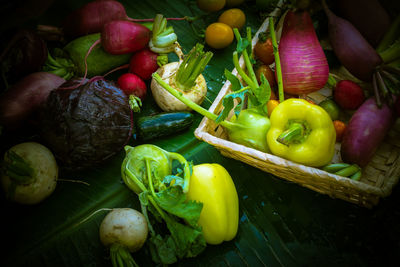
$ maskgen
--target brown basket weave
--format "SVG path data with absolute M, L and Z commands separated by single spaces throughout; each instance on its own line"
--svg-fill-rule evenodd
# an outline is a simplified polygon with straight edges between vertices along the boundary
M 370 208 L 378 204 L 380 198 L 385 197 L 391 194 L 392 189 L 398 181 L 400 174 L 400 123 L 398 120 L 378 149 L 370 163 L 362 170 L 362 176 L 360 180 L 356 181 L 326 172 L 320 169 L 306 166 L 266 153 L 245 146 L 230 142 L 224 129 L 211 120 L 204 117 L 195 132 L 195 137 L 216 147 L 223 155 L 243 162 L 279 177 L 299 184 L 320 193 L 329 195 L 333 198 L 339 198 L 366 207 Z M 217 115 L 222 109 L 222 99 L 226 94 L 231 92 L 230 88 L 231 86 L 230 82 L 226 81 L 209 110 Z M 331 90 L 324 88 L 319 91 L 308 96 L 313 100 L 318 103 L 332 92 Z M 258 41 L 258 32 L 265 31 L 268 27 L 268 19 L 266 19 L 256 34 L 252 41 L 253 46 Z M 335 145 L 335 155 L 332 162 L 341 162 L 340 155 L 340 142 Z M 276 16 L 280 13 L 278 8 L 271 15 Z M 278 25 L 277 34 L 279 39 L 279 27 Z M 237 75 L 236 69 L 234 69 L 233 74 Z M 239 62 L 243 66 L 243 58 Z

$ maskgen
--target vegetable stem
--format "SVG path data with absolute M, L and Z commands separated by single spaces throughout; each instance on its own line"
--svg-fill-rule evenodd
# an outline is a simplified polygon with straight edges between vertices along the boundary
M 171 158 L 176 160 L 180 162 L 181 165 L 183 165 L 184 171 L 183 173 L 184 177 L 183 192 L 184 193 L 186 194 L 187 193 L 189 189 L 190 177 L 191 177 L 189 165 L 186 159 L 181 155 L 178 153 L 170 152 L 168 153 Z
M 273 46 L 273 50 L 275 61 L 276 70 L 278 87 L 279 97 L 279 101 L 282 103 L 284 100 L 284 93 L 282 75 L 281 65 L 280 60 L 278 48 L 274 26 L 274 22 L 273 17 L 269 17 L 269 27 Z
M 397 38 L 399 36 L 400 32 L 400 15 L 398 15 L 394 21 L 392 23 L 389 29 L 385 34 L 378 46 L 376 50 L 379 53 L 383 52 L 386 48 L 392 44 L 396 37 Z
M 146 157 L 143 159 L 145 160 L 146 172 L 148 180 L 149 188 L 150 186 L 150 191 L 153 197 L 156 199 L 157 197 L 155 193 L 153 182 L 152 176 L 150 163 L 150 159 Z
M 233 63 L 235 67 L 239 74 L 246 83 L 248 85 L 252 88 L 255 88 L 256 86 L 252 80 L 244 71 L 240 66 L 239 61 L 238 55 L 237 51 L 234 51 L 233 54 Z
M 197 43 L 188 54 L 180 65 L 176 74 L 175 80 L 178 88 L 184 91 L 189 91 L 194 85 L 195 87 L 195 82 L 197 78 L 204 70 L 208 63 L 211 59 L 214 53 L 210 52 L 203 52 L 204 45 Z
M 152 30 L 152 37 L 149 43 L 149 49 L 156 53 L 161 53 L 165 54 L 174 51 L 176 44 L 177 40 L 177 36 L 174 31 L 172 26 L 167 27 L 167 19 L 161 14 L 156 14 Z
M 258 82 L 251 62 L 247 51 L 247 47 L 243 50 L 242 54 L 245 62 L 246 68 L 249 74 L 252 81 L 252 84 L 248 84 L 254 89 L 258 87 Z M 236 38 L 238 42 L 241 40 L 241 37 L 239 32 L 237 28 L 234 28 L 233 30 Z M 240 69 L 240 65 L 238 63 L 238 65 Z M 251 40 L 250 43 L 251 45 Z M 235 52 L 237 53 L 236 50 Z M 244 74 L 244 71 L 243 72 Z M 246 82 L 247 84 L 247 81 Z
M 34 181 L 34 170 L 29 163 L 16 153 L 13 151 L 8 151 L 5 156 L 5 159 L 3 167 L 5 173 L 14 183 L 19 184 L 26 184 L 30 183 Z
M 113 243 L 110 248 L 110 254 L 111 260 L 113 267 L 124 266 L 134 267 L 138 267 L 139 266 L 134 260 L 127 247 L 118 243 Z
M 373 74 L 373 78 L 372 83 L 375 96 L 376 103 L 379 108 L 383 107 L 382 106 L 382 103 L 380 97 L 379 91 L 377 83 L 376 72 Z
M 158 73 L 154 72 L 156 73 L 153 73 L 153 78 L 166 90 L 190 108 L 202 115 L 214 121 L 219 117 L 215 114 L 203 108 L 187 98 L 183 96 L 183 95 L 173 88 L 168 84 L 160 77 Z M 220 124 L 224 127 L 228 129 L 229 129 L 233 128 L 235 124 L 225 120 L 218 123 Z
M 389 63 L 395 60 L 400 58 L 400 39 L 397 39 L 390 47 L 386 49 L 381 52 L 379 52 L 379 54 L 384 62 L 387 63 Z

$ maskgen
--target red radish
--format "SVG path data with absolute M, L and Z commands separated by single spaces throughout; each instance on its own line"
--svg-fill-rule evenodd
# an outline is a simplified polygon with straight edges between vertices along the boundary
M 329 68 L 328 63 L 322 48 L 319 42 L 309 13 L 305 11 L 288 11 L 284 21 L 281 38 L 279 44 L 279 53 L 281 62 L 283 85 L 285 93 L 300 95 L 307 94 L 319 90 L 326 84 L 329 76 Z
M 134 74 L 130 73 L 127 73 L 122 75 L 118 78 L 117 82 L 121 90 L 123 90 L 126 95 L 133 95 L 138 97 L 142 100 L 144 100 L 146 96 L 147 92 L 147 88 L 145 83 L 141 78 Z
M 146 27 L 140 24 L 132 22 L 118 20 L 120 21 L 113 21 L 106 23 L 103 27 L 101 34 L 101 43 L 104 50 L 111 54 L 117 55 L 120 54 L 125 54 L 137 51 L 145 47 L 148 43 L 150 39 L 151 31 Z
M 64 79 L 54 74 L 46 72 L 36 72 L 26 76 L 11 87 L 4 93 L 0 97 L 0 124 L 11 129 L 17 128 L 37 110 L 46 100 L 50 92 L 65 82 Z
M 151 32 L 148 28 L 140 24 L 128 21 L 118 20 L 120 21 L 112 21 L 105 24 L 101 33 L 100 39 L 94 42 L 88 50 L 85 57 L 85 72 L 84 76 L 82 80 L 85 80 L 87 75 L 87 59 L 94 47 L 101 43 L 104 50 L 109 53 L 115 55 L 126 54 L 134 52 L 144 48 L 149 43 Z M 77 86 L 73 87 L 76 88 Z
M 71 37 L 76 37 L 86 35 L 91 33 L 95 33 L 100 32 L 104 24 L 113 20 L 119 20 L 128 18 L 126 11 L 124 7 L 120 2 L 113 0 L 98 0 L 90 2 L 78 9 L 71 13 L 64 21 L 63 25 L 63 29 L 66 34 Z
M 378 108 L 373 97 L 371 97 L 362 104 L 353 115 L 350 120 L 344 133 L 341 145 L 341 156 L 343 161 L 347 163 L 353 163 L 357 164 L 361 167 L 365 167 L 369 162 L 382 141 L 393 124 L 395 116 L 394 117 L 395 111 L 386 104 L 385 104 L 380 108 Z
M 136 74 L 144 80 L 147 80 L 151 78 L 152 73 L 154 73 L 158 68 L 157 60 L 158 54 L 153 52 L 146 48 L 141 50 L 133 55 L 130 61 L 129 72 Z
M 93 33 L 101 32 L 103 25 L 111 21 L 116 20 L 125 20 L 134 22 L 138 22 L 153 21 L 153 19 L 135 19 L 128 17 L 126 11 L 124 7 L 120 2 L 113 0 L 96 0 L 86 4 L 78 9 L 72 12 L 64 21 L 63 26 L 63 30 L 66 35 L 73 38 Z M 189 18 L 183 17 L 181 18 L 169 18 L 166 20 L 185 20 Z
M 359 85 L 352 81 L 348 80 L 342 80 L 337 83 L 333 93 L 334 93 L 334 99 L 337 104 L 342 108 L 348 110 L 354 110 L 358 108 L 364 102 L 365 98 L 363 90 Z

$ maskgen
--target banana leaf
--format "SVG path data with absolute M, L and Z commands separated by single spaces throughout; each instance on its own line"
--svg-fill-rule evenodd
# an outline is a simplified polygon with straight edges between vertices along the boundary
M 293 183 L 288 182 L 241 162 L 223 156 L 213 147 L 196 139 L 192 133 L 202 118 L 197 114 L 195 121 L 190 129 L 178 135 L 151 141 L 166 150 L 180 153 L 195 164 L 215 162 L 223 165 L 231 174 L 239 194 L 240 220 L 238 234 L 234 240 L 218 245 L 209 245 L 199 257 L 182 260 L 175 265 L 182 266 L 388 266 L 394 264 L 400 251 L 400 193 L 398 188 L 375 208 L 367 209 L 317 193 Z M 105 212 L 92 214 L 99 209 L 121 207 L 140 208 L 138 197 L 123 184 L 120 174 L 120 168 L 124 155 L 122 151 L 103 166 L 77 173 L 68 174 L 62 173 L 56 190 L 46 201 L 34 206 L 24 206 L 11 203 L 2 198 L 1 235 L 4 255 L 0 259 L 0 266 L 111 266 L 108 250 L 100 243 L 98 231 Z M 161 13 L 166 17 L 194 16 L 201 13 L 194 1 L 172 0 L 121 0 L 129 16 L 135 18 L 153 18 L 155 14 Z M 214 56 L 205 71 L 209 89 L 207 98 L 211 101 L 216 97 L 224 81 L 223 75 L 224 69 L 233 69 L 232 56 L 235 43 L 222 50 L 213 50 Z M 60 26 L 62 18 L 88 1 L 71 0 L 67 1 L 57 1 L 39 18 L 32 22 Z M 202 38 L 197 36 L 187 21 L 170 21 L 185 53 L 197 42 L 203 42 Z M 256 1 L 247 0 L 241 7 L 247 15 L 246 25 L 251 27 L 254 33 L 264 19 L 262 10 L 257 9 Z M 142 249 L 132 255 L 140 266 L 153 266 L 148 249 Z M 216 12 L 194 23 L 194 27 L 200 32 L 210 23 L 216 20 L 220 12 Z M 66 180 L 80 180 L 86 183 L 74 183 Z M 136 145 L 141 143 L 132 139 L 130 145 Z M 206 101 L 203 106 L 207 107 L 211 104 Z

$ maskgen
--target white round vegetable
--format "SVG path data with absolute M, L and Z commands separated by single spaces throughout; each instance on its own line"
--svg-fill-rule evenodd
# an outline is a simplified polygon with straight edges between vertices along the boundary
M 197 77 L 195 81 L 195 85 L 188 91 L 184 91 L 178 88 L 175 81 L 176 73 L 180 65 L 180 62 L 171 62 L 159 68 L 157 72 L 161 77 L 164 81 L 181 93 L 187 98 L 200 105 L 203 101 L 207 93 L 207 86 L 206 81 L 203 75 L 201 74 Z M 151 86 L 152 94 L 156 102 L 161 109 L 165 111 L 177 111 L 192 110 L 164 89 L 157 81 L 153 78 L 151 82 Z
M 143 214 L 136 210 L 129 208 L 117 208 L 109 212 L 103 220 L 100 226 L 100 239 L 103 245 L 110 247 L 115 244 L 121 245 L 127 248 L 130 252 L 134 252 L 140 249 L 146 241 L 148 233 L 148 228 L 147 221 Z
M 58 166 L 52 152 L 44 146 L 35 142 L 24 142 L 16 145 L 10 148 L 4 155 L 3 168 L 1 175 L 1 183 L 4 191 L 10 200 L 23 204 L 35 204 L 40 202 L 46 198 L 55 190 L 58 177 Z

